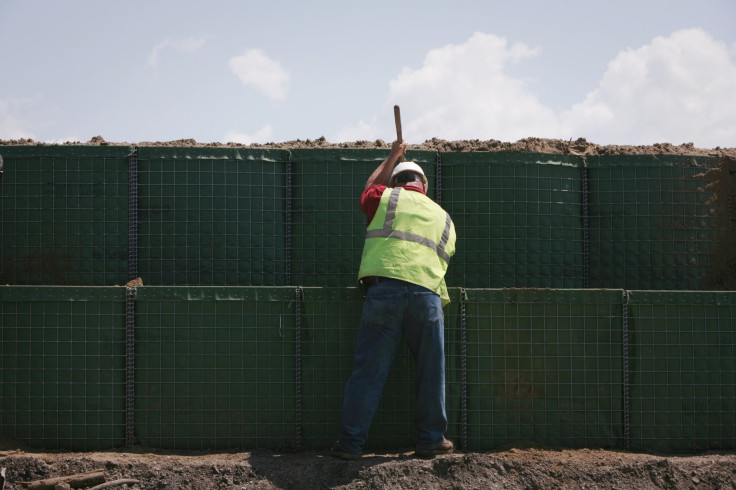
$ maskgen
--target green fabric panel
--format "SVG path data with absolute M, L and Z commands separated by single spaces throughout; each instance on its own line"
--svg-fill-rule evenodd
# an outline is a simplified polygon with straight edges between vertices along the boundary
M 34 448 L 78 450 L 104 450 L 122 446 L 125 441 L 125 288 L 13 287 L 0 287 L 0 437 Z
M 353 369 L 353 356 L 363 301 L 358 288 L 303 288 L 302 326 L 301 332 L 302 346 L 302 384 L 303 434 L 305 446 L 311 448 L 327 448 L 337 439 L 344 387 Z M 371 435 L 371 444 L 380 443 L 374 431 Z M 379 426 L 374 422 L 374 428 Z
M 2 182 L 0 186 L 0 235 L 2 239 L 0 250 L 0 283 L 22 285 L 85 285 L 108 286 L 126 283 L 128 273 L 128 163 L 129 147 L 99 147 L 51 146 L 47 147 L 0 147 L 4 162 Z
M 661 292 L 633 291 L 628 294 L 630 365 L 631 449 L 640 451 L 673 452 L 733 449 L 736 433 L 736 292 Z
M 220 288 L 185 288 L 165 298 L 166 289 L 156 289 L 150 295 L 143 286 L 135 302 L 136 339 L 135 428 L 137 442 L 145 446 L 179 449 L 224 449 L 241 447 L 279 448 L 299 446 L 296 421 L 296 381 L 295 293 L 293 288 L 284 288 L 281 301 L 272 290 L 262 296 L 260 291 L 248 294 L 236 290 L 233 295 Z
M 239 286 L 285 286 L 287 266 L 287 166 L 288 152 L 281 150 L 257 150 L 202 148 L 140 148 L 138 167 L 138 227 L 139 275 L 148 285 Z
M 718 230 L 712 204 L 708 202 L 713 196 L 708 189 L 707 169 L 718 166 L 718 160 L 713 158 L 678 157 L 642 155 L 599 157 L 591 159 L 589 172 L 590 190 L 590 287 L 614 287 L 630 289 L 693 290 L 699 289 L 702 277 L 708 268 L 712 253 L 717 247 Z
M 623 448 L 622 417 L 623 413 L 622 382 L 623 378 L 621 291 L 549 290 L 467 290 L 468 337 L 467 342 L 468 368 L 468 400 L 469 450 L 486 450 L 523 440 L 553 446 Z
M 294 191 L 292 231 L 293 235 L 292 283 L 305 286 L 349 287 L 357 285 L 357 275 L 365 237 L 366 219 L 359 206 L 361 193 L 369 176 L 389 154 L 389 150 L 367 149 L 303 149 L 291 151 Z M 411 151 L 406 156 L 422 166 L 432 187 L 434 180 L 436 153 L 424 151 Z
M 572 288 L 584 286 L 584 274 L 581 161 L 576 157 L 560 155 L 478 152 L 474 153 L 441 153 L 442 205 L 452 216 L 457 232 L 457 252 L 450 265 L 447 277 L 448 286 L 462 286 L 476 288 L 518 287 L 541 287 Z

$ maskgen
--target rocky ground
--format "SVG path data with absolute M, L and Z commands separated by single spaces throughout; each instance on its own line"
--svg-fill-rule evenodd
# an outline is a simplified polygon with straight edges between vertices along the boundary
M 6 467 L 6 490 L 28 488 L 18 483 L 101 470 L 107 483 L 115 483 L 114 488 L 141 489 L 485 489 L 725 489 L 736 489 L 736 453 L 712 453 L 692 455 L 659 455 L 601 450 L 579 450 L 521 447 L 486 453 L 458 453 L 429 460 L 414 458 L 411 452 L 370 454 L 357 461 L 347 462 L 330 457 L 327 452 L 304 451 L 292 453 L 265 451 L 222 453 L 153 453 L 142 450 L 84 453 L 54 452 L 0 451 L 0 467 Z

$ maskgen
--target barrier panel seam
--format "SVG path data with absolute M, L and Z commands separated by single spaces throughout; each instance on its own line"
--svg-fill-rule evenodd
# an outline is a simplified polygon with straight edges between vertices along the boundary
M 583 245 L 583 288 L 590 288 L 589 269 L 589 250 L 590 232 L 589 228 L 590 224 L 589 215 L 589 181 L 587 165 L 587 161 L 583 156 L 581 169 L 582 177 L 582 205 Z
M 295 425 L 296 423 L 295 432 L 296 448 L 301 450 L 302 438 L 302 372 L 301 333 L 301 311 L 302 291 L 302 287 L 296 287 L 295 292 L 295 393 Z
M 128 204 L 129 210 L 128 217 L 129 221 L 128 226 L 128 271 L 129 281 L 138 277 L 137 251 L 138 237 L 138 223 L 137 219 L 138 215 L 138 149 L 137 145 L 129 158 L 129 200 Z
M 436 201 L 441 207 L 442 201 L 442 183 L 441 160 L 441 155 L 439 151 L 436 154 L 436 167 L 435 171 L 436 175 L 436 180 L 435 191 Z
M 460 315 L 461 367 L 461 446 L 462 450 L 467 450 L 467 420 L 468 412 L 467 389 L 467 333 L 466 310 L 466 300 L 465 289 L 461 287 L 460 294 Z
M 135 287 L 126 287 L 126 320 L 125 343 L 125 440 L 126 447 L 134 446 L 135 434 L 135 336 Z
M 622 293 L 622 363 L 623 415 L 624 449 L 630 450 L 630 398 L 629 375 L 629 348 L 628 315 L 628 293 L 625 288 Z
M 285 199 L 285 267 L 286 283 L 287 285 L 291 284 L 291 273 L 292 233 L 292 200 L 293 196 L 292 191 L 293 167 L 292 162 L 292 152 L 289 150 L 285 165 L 286 165 L 285 176 L 286 180 Z

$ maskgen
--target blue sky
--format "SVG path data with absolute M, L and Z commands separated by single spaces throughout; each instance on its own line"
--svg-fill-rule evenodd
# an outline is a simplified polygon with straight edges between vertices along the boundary
M 401 105 L 404 139 L 417 144 L 431 138 L 515 141 L 527 137 L 574 139 L 581 137 L 598 144 L 692 143 L 705 148 L 736 146 L 736 1 L 731 0 L 493 1 L 215 1 L 0 0 L 0 139 L 30 138 L 43 142 L 87 141 L 99 135 L 109 142 L 165 141 L 190 138 L 202 143 L 220 142 L 259 143 L 325 138 L 331 142 L 383 139 L 388 142 L 395 138 L 392 105 Z

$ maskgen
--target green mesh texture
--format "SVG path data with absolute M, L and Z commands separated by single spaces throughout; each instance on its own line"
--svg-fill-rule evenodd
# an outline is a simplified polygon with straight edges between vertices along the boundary
M 4 284 L 116 285 L 139 275 L 149 285 L 354 287 L 364 240 L 366 222 L 358 201 L 367 178 L 388 154 L 388 149 L 261 149 L 257 148 L 48 146 L 44 147 L 0 147 L 5 163 L 0 190 L 1 231 L 0 278 Z M 717 252 L 728 247 L 718 241 L 732 224 L 713 183 L 721 158 L 662 155 L 608 155 L 584 157 L 527 153 L 410 151 L 407 157 L 421 164 L 429 178 L 430 193 L 452 216 L 459 236 L 447 279 L 449 286 L 476 288 L 521 287 L 579 288 L 584 287 L 672 290 L 699 290 Z
M 4 163 L 0 188 L 0 283 L 24 285 L 83 285 L 110 286 L 127 282 L 128 268 L 128 170 L 131 148 L 79 146 L 29 147 L 0 147 Z
M 475 153 L 441 153 L 442 171 L 442 204 L 452 217 L 458 234 L 457 252 L 451 263 L 447 278 L 448 285 L 475 288 L 522 287 L 547 287 L 566 288 L 583 287 L 584 272 L 581 169 L 578 159 L 560 155 L 479 152 Z
M 136 290 L 136 439 L 145 446 L 185 449 L 216 449 L 250 447 L 297 447 L 296 431 L 295 336 L 295 296 L 292 288 L 183 288 L 151 287 Z
M 287 277 L 287 231 L 286 227 L 288 151 L 281 150 L 218 149 L 140 148 L 138 156 L 138 201 L 138 274 L 148 285 L 201 285 L 264 286 L 285 285 Z
M 470 449 L 478 450 L 523 440 L 564 447 L 623 447 L 623 395 L 622 316 L 620 291 L 549 290 L 467 290 L 468 418 L 468 444 Z
M 631 434 L 632 449 L 665 452 L 733 449 L 736 439 L 736 295 L 732 293 L 702 292 L 670 292 L 634 291 L 628 295 L 627 305 L 630 319 Z
M 132 314 L 126 308 L 127 288 L 1 286 L 0 291 L 0 436 L 36 448 L 94 450 L 125 445 L 128 427 L 138 445 L 168 449 L 309 448 L 320 450 L 329 446 L 337 435 L 343 388 L 351 372 L 362 299 L 356 288 L 230 287 L 135 287 Z M 448 435 L 462 449 L 484 451 L 525 440 L 557 447 L 595 447 L 670 452 L 735 449 L 736 377 L 734 330 L 736 323 L 736 293 L 598 290 L 511 289 L 498 290 L 450 288 L 452 303 L 445 308 L 445 323 Z M 403 344 L 398 354 L 371 430 L 367 451 L 414 447 L 413 360 Z M 125 412 L 129 400 L 134 402 L 130 421 Z M 129 348 L 134 354 L 133 363 L 125 364 Z M 132 317 L 134 335 L 125 335 Z
M 691 157 L 639 155 L 594 157 L 589 161 L 590 189 L 590 287 L 664 290 L 698 290 L 716 246 L 719 231 L 716 220 L 717 205 L 711 201 L 714 195 L 708 189 L 707 171 L 717 166 L 717 159 L 705 157 Z
M 125 439 L 125 290 L 121 288 L 94 288 L 28 287 L 0 287 L 0 436 L 34 448 L 53 449 L 96 450 L 122 446 Z

